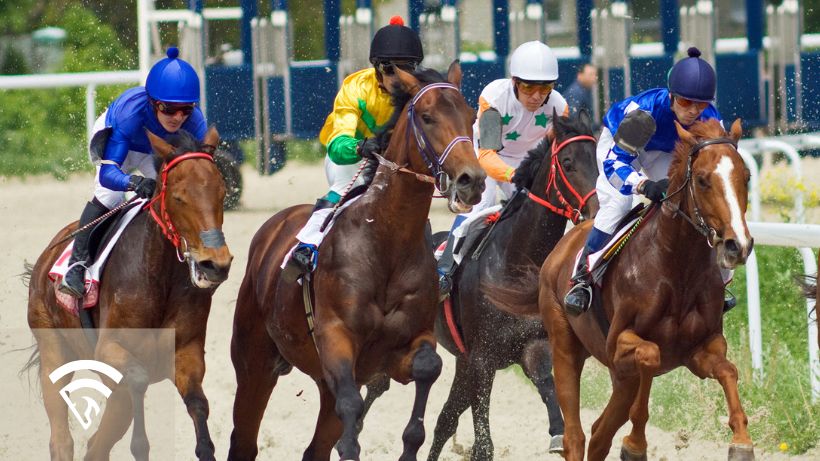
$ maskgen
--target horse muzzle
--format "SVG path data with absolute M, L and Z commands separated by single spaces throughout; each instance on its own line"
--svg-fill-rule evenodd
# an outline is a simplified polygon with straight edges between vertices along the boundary
M 448 198 L 448 208 L 455 213 L 466 213 L 471 211 L 473 205 L 477 204 L 481 200 L 481 196 L 484 191 L 486 175 L 482 169 L 477 169 L 467 168 L 458 175 L 451 188 Z
M 749 239 L 745 245 L 733 238 L 721 239 L 715 244 L 717 254 L 717 261 L 719 266 L 724 269 L 733 269 L 739 265 L 744 264 L 752 250 L 753 246 L 753 239 Z
M 199 288 L 207 289 L 216 287 L 227 279 L 231 265 L 233 257 L 230 253 L 227 246 L 223 246 L 222 248 L 206 251 L 207 256 L 199 258 L 193 255 L 187 258 L 190 278 L 193 285 Z

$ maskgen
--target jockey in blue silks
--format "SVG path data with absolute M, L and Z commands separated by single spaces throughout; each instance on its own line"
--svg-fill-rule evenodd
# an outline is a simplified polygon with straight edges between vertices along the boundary
M 173 46 L 167 50 L 167 57 L 156 63 L 149 72 L 145 87 L 134 87 L 122 93 L 95 122 L 89 145 L 89 155 L 96 168 L 94 197 L 86 205 L 80 217 L 79 227 L 83 227 L 123 202 L 125 191 L 132 191 L 141 198 L 149 198 L 154 194 L 156 173 L 151 145 L 146 134 L 146 129 L 163 139 L 183 129 L 202 141 L 208 128 L 205 119 L 197 105 L 200 99 L 200 83 L 198 75 L 191 65 L 178 57 L 179 50 Z M 86 229 L 75 236 L 69 268 L 60 286 L 61 291 L 77 298 L 82 298 L 85 290 L 84 284 L 85 266 L 89 259 L 88 241 L 91 229 Z M 128 173 L 133 170 L 139 170 L 143 176 Z
M 668 88 L 651 89 L 614 104 L 603 118 L 603 129 L 597 145 L 597 156 L 599 164 L 599 175 L 596 186 L 600 206 L 577 266 L 576 274 L 571 281 L 573 285 L 564 300 L 568 312 L 579 313 L 588 310 L 591 297 L 591 276 L 588 265 L 588 256 L 602 249 L 616 229 L 617 223 L 633 208 L 633 195 L 643 195 L 654 202 L 658 202 L 665 197 L 668 185 L 667 175 L 675 144 L 679 140 L 674 121 L 687 128 L 697 121 L 722 118 L 713 104 L 716 87 L 716 75 L 711 65 L 700 57 L 700 51 L 693 47 L 688 50 L 688 57 L 677 62 L 668 73 Z M 725 308 L 732 308 L 735 301 L 733 297 L 726 300 Z

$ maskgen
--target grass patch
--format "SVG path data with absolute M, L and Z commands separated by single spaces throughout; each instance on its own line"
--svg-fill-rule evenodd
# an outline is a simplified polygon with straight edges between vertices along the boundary
M 808 346 L 805 302 L 793 278 L 802 274 L 802 261 L 796 249 L 789 248 L 757 246 L 756 251 L 760 273 L 760 283 L 765 375 L 756 380 L 751 365 L 748 332 L 745 268 L 736 271 L 732 289 L 738 298 L 738 306 L 725 317 L 724 329 L 729 345 L 729 358 L 738 368 L 741 400 L 749 419 L 749 429 L 757 448 L 774 453 L 784 441 L 788 446 L 788 452 L 795 454 L 805 453 L 820 443 L 820 403 L 812 403 L 808 369 Z M 684 431 L 693 437 L 727 442 L 731 439 L 725 398 L 719 383 L 713 379 L 700 380 L 683 367 L 654 379 L 650 401 L 650 423 L 666 431 Z M 612 391 L 608 371 L 595 360 L 587 360 L 581 383 L 581 401 L 584 408 L 603 409 Z M 517 372 L 526 380 L 519 368 Z

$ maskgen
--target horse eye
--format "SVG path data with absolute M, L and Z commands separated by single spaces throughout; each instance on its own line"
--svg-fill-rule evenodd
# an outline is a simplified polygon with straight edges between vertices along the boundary
M 702 175 L 698 175 L 696 178 L 697 183 L 698 187 L 706 189 L 710 187 L 710 183 L 706 177 Z
M 744 169 L 744 175 L 745 181 L 747 184 L 750 180 L 750 178 L 751 174 L 749 169 L 747 168 Z
M 428 114 L 422 114 L 422 116 L 421 117 L 424 123 L 429 124 L 433 123 L 433 118 Z
M 571 159 L 567 158 L 562 161 L 562 168 L 563 168 L 565 172 L 569 172 L 574 171 L 574 167 L 573 163 Z

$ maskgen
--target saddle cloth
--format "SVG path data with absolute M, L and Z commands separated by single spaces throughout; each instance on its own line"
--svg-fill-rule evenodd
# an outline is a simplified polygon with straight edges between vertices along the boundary
M 135 205 L 130 207 L 115 224 L 116 228 L 109 234 L 110 238 L 104 243 L 104 247 L 97 254 L 95 260 L 90 267 L 86 268 L 85 276 L 86 294 L 83 299 L 83 307 L 87 309 L 96 306 L 98 299 L 100 279 L 108 256 L 125 228 L 142 209 L 145 199 L 134 201 Z M 78 309 L 76 299 L 56 289 L 68 270 L 68 263 L 73 247 L 74 239 L 66 247 L 49 271 L 49 277 L 54 283 L 58 303 L 71 314 L 78 315 Z
M 615 232 L 610 240 L 606 243 L 602 249 L 588 256 L 588 267 L 591 273 L 602 263 L 603 256 L 609 253 L 611 249 L 621 242 L 621 237 L 631 230 L 636 221 L 641 217 L 636 215 L 634 218 L 623 222 L 620 228 Z M 578 264 L 583 248 L 583 246 L 578 252 L 574 260 L 572 277 L 574 277 L 577 272 Z

